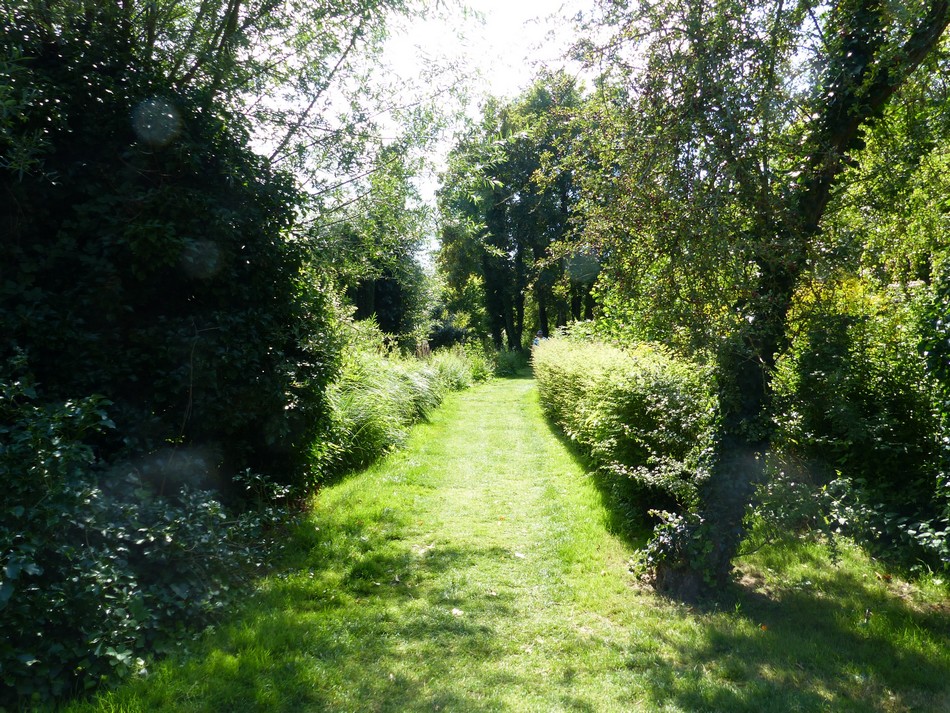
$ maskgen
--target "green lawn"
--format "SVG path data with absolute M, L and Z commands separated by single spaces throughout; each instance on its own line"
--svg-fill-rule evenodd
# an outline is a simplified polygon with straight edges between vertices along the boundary
M 609 497 L 542 419 L 532 379 L 499 380 L 450 397 L 429 423 L 417 427 L 407 448 L 366 472 L 324 490 L 314 502 L 312 518 L 296 537 L 293 564 L 262 582 L 255 597 L 201 643 L 189 659 L 169 659 L 153 667 L 149 676 L 70 710 L 141 711 L 831 711 L 950 711 L 950 615 L 944 587 L 914 587 L 882 577 L 872 562 L 851 547 L 836 568 L 819 547 L 761 554 L 743 564 L 744 581 L 716 611 L 697 612 L 665 601 L 639 586 L 629 567 L 637 544 Z

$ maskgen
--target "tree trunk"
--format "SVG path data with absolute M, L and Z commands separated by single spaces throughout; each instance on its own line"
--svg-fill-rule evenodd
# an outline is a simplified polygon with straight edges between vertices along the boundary
M 539 330 L 544 338 L 549 337 L 549 319 L 547 305 L 547 297 L 540 285 L 536 291 L 536 300 L 538 304 L 538 308 Z

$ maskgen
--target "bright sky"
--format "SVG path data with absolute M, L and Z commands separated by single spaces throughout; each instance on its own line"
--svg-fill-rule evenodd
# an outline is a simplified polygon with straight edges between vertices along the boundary
M 401 73 L 411 74 L 433 59 L 453 60 L 481 74 L 481 81 L 473 82 L 471 87 L 473 98 L 486 93 L 501 97 L 513 98 L 532 81 L 540 64 L 560 65 L 565 50 L 571 42 L 571 24 L 568 20 L 580 10 L 589 10 L 595 0 L 459 0 L 442 13 L 445 17 L 414 22 L 398 29 L 389 44 L 389 56 Z M 483 16 L 484 25 L 476 18 L 465 18 L 460 2 Z
M 391 27 L 392 35 L 387 44 L 385 61 L 402 77 L 416 77 L 423 83 L 427 68 L 454 63 L 472 76 L 466 82 L 469 95 L 468 115 L 476 119 L 480 114 L 481 100 L 487 95 L 510 99 L 515 97 L 532 82 L 541 66 L 560 67 L 565 65 L 563 58 L 573 39 L 573 17 L 580 11 L 589 12 L 597 0 L 443 0 L 444 7 L 439 17 L 398 23 Z M 434 174 L 417 177 L 417 186 L 423 201 L 433 206 L 437 182 Z M 452 140 L 448 137 L 433 152 L 431 157 L 438 170 L 451 147 Z M 462 3 L 480 16 L 471 18 L 461 7 Z M 434 236 L 425 252 L 436 248 Z M 424 257 L 423 262 L 428 264 L 431 257 Z
M 391 37 L 387 44 L 385 60 L 401 77 L 414 77 L 424 84 L 427 69 L 454 63 L 471 76 L 465 83 L 469 94 L 468 115 L 475 119 L 479 114 L 482 97 L 488 95 L 511 99 L 532 83 L 541 65 L 553 67 L 564 66 L 563 56 L 573 40 L 573 17 L 580 11 L 589 12 L 597 0 L 444 0 L 438 16 L 422 20 L 400 21 L 391 26 Z M 435 186 L 434 177 L 420 178 L 419 186 L 425 200 L 430 203 Z M 445 155 L 451 146 L 447 141 L 435 153 Z M 436 165 L 441 163 L 441 156 L 434 157 Z

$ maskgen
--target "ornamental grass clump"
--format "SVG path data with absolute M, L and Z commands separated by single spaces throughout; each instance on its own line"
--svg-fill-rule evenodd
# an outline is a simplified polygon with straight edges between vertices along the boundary
M 698 485 L 707 475 L 713 452 L 716 411 L 710 375 L 705 368 L 677 357 L 658 345 L 641 344 L 626 350 L 595 340 L 579 341 L 569 338 L 547 339 L 535 347 L 532 358 L 543 408 L 549 417 L 605 471 L 634 481 L 651 506 L 690 506 L 696 502 Z

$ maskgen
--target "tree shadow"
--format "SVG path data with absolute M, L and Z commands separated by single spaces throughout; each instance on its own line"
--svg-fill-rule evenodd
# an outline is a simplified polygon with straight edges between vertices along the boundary
M 131 686 L 137 708 L 159 710 L 299 711 L 304 710 L 413 711 L 495 711 L 507 708 L 504 691 L 532 691 L 537 681 L 519 666 L 497 666 L 498 660 L 520 660 L 514 632 L 524 616 L 517 581 L 501 578 L 488 589 L 480 573 L 483 563 L 513 558 L 511 549 L 495 545 L 460 545 L 408 534 L 411 518 L 390 508 L 352 514 L 345 507 L 322 513 L 318 526 L 297 534 L 293 549 L 303 551 L 287 561 L 283 572 L 265 581 L 261 592 L 189 657 L 176 656 L 165 661 L 155 683 L 145 680 Z M 564 683 L 562 709 L 591 712 L 595 705 L 572 692 L 569 681 Z
M 653 523 L 648 515 L 642 491 L 632 480 L 610 474 L 599 468 L 577 443 L 571 440 L 558 425 L 553 422 L 548 416 L 544 414 L 544 422 L 550 432 L 565 449 L 579 469 L 583 470 L 597 490 L 606 513 L 608 530 L 631 548 L 640 549 L 645 546 L 652 533 Z
M 515 595 L 501 588 L 492 596 L 476 596 L 469 590 L 448 591 L 424 585 L 444 573 L 463 572 L 486 558 L 511 556 L 507 549 L 440 546 L 424 552 L 407 546 L 371 551 L 342 565 L 342 571 L 302 569 L 288 573 L 226 627 L 212 637 L 202 652 L 187 660 L 165 661 L 179 688 L 186 690 L 208 710 L 251 711 L 349 710 L 376 711 L 440 710 L 489 711 L 502 707 L 492 691 L 501 685 L 531 685 L 518 674 L 477 670 L 479 687 L 457 686 L 459 651 L 478 669 L 478 661 L 491 661 L 507 653 L 503 622 L 518 615 L 511 606 Z M 177 707 L 160 685 L 151 689 L 145 681 L 139 687 L 138 700 L 155 709 L 171 710 Z
M 923 609 L 875 586 L 876 580 L 861 579 L 828 563 L 806 548 L 796 553 L 797 562 L 807 564 L 814 581 L 771 585 L 771 592 L 760 587 L 765 582 L 745 578 L 713 600 L 692 608 L 674 604 L 652 593 L 643 596 L 673 611 L 669 616 L 689 622 L 690 634 L 684 634 L 679 622 L 630 635 L 626 668 L 642 684 L 647 696 L 631 708 L 650 710 L 725 711 L 751 712 L 802 710 L 869 711 L 950 710 L 950 609 Z M 586 454 L 546 417 L 547 426 L 595 484 L 610 518 L 610 529 L 632 548 L 643 548 L 653 527 L 644 511 L 642 495 L 631 483 L 596 470 Z
M 674 667 L 651 667 L 650 703 L 658 708 L 673 706 L 685 710 L 748 711 L 822 710 L 853 711 L 945 710 L 950 700 L 950 619 L 945 612 L 921 610 L 845 571 L 826 571 L 820 582 L 782 588 L 769 594 L 747 582 L 735 586 L 729 594 L 735 599 L 735 613 L 697 615 L 703 624 L 700 636 L 679 640 L 660 631 L 659 636 L 676 651 Z M 651 660 L 632 655 L 631 667 Z

